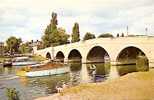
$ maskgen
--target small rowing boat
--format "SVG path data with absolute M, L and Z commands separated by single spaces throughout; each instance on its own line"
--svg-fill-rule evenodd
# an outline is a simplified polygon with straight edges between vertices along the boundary
M 63 65 L 62 67 L 62 64 L 56 64 L 58 65 L 54 64 L 45 64 L 47 65 L 43 65 L 38 67 L 29 67 L 31 66 L 23 68 L 18 71 L 17 71 L 16 75 L 20 76 L 35 77 L 43 76 L 54 75 L 66 73 L 70 71 L 70 70 L 69 66 Z

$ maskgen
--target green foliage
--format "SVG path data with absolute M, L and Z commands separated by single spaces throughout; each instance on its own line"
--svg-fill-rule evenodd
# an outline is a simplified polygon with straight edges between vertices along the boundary
M 8 100 L 20 100 L 19 98 L 19 94 L 18 90 L 17 92 L 15 88 L 7 88 L 6 93 L 6 94 L 8 98 Z
M 14 52 L 18 52 L 18 51 L 20 44 L 21 42 L 22 44 L 22 40 L 19 38 L 18 40 L 16 37 L 12 36 L 13 37 L 8 38 L 6 42 L 7 43 L 7 47 L 11 54 Z
M 22 44 L 19 48 L 19 52 L 23 54 L 24 53 L 29 53 L 33 50 L 31 49 L 33 48 L 29 47 L 28 43 L 24 43 L 26 44 Z
M 9 50 L 8 46 L 4 46 L 4 53 L 10 52 L 9 51 Z
M 44 47 L 48 47 L 62 44 L 66 44 L 68 40 L 69 36 L 70 35 L 67 35 L 65 30 L 62 28 L 58 28 L 57 30 L 57 22 L 58 24 L 57 19 L 57 14 L 53 12 L 52 14 L 52 18 L 50 23 L 47 27 L 45 31 L 45 33 L 43 37 L 42 38 Z
M 97 37 L 99 38 L 104 38 L 113 37 L 113 35 L 109 33 L 104 33 L 106 34 L 102 34 Z
M 0 57 L 0 62 L 5 62 L 3 61 L 11 59 L 11 57 L 1 56 Z
M 136 63 L 136 67 L 137 71 L 148 71 L 149 70 L 148 61 L 147 57 L 142 55 L 141 55 L 137 57 Z
M 57 41 L 58 39 L 57 44 L 58 42 L 61 46 L 61 44 L 66 44 L 68 41 L 69 35 L 65 33 L 67 32 L 62 28 L 58 28 L 58 32 L 57 39 L 58 37 Z
M 71 41 L 72 43 L 80 41 L 79 26 L 79 24 L 78 23 L 74 23 L 74 25 L 72 31 L 72 40 Z
M 83 40 L 87 40 L 96 38 L 94 34 L 92 34 L 89 32 L 87 32 L 84 37 Z

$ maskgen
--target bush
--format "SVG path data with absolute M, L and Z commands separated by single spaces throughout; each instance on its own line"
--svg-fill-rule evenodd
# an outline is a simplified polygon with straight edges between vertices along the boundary
M 19 94 L 18 90 L 17 92 L 15 88 L 7 88 L 6 93 L 6 94 L 8 98 L 8 100 L 20 100 L 19 98 Z
M 85 40 L 94 39 L 95 37 L 95 35 L 89 32 L 87 32 L 84 37 L 83 40 Z
M 99 38 L 104 38 L 113 37 L 113 35 L 109 33 L 104 33 L 106 34 L 102 34 L 97 37 Z

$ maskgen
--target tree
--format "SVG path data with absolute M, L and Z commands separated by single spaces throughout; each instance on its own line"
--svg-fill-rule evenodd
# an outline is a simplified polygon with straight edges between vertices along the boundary
M 32 49 L 28 44 L 28 41 L 27 43 L 20 45 L 19 50 L 19 52 L 23 54 L 25 53 L 29 53 L 33 50 Z
M 45 30 L 44 35 L 43 34 L 42 39 L 44 47 L 49 47 L 53 45 L 51 44 L 55 42 L 53 41 L 56 39 L 53 39 L 57 37 L 53 37 L 57 35 L 55 35 L 57 32 L 57 21 L 58 23 L 57 18 L 57 14 L 53 12 L 51 16 L 52 16 L 52 18 L 49 25 L 48 24 Z
M 57 20 L 57 14 L 53 12 L 52 14 L 52 18 L 50 22 L 50 23 L 45 30 L 45 33 L 42 38 L 44 47 L 47 47 L 54 46 L 67 43 L 69 36 L 70 35 L 67 35 L 65 30 L 62 28 L 57 28 L 58 21 Z
M 79 24 L 78 23 L 74 23 L 74 25 L 72 31 L 72 40 L 71 41 L 72 43 L 80 41 L 79 26 Z
M 20 98 L 19 94 L 19 90 L 18 92 L 15 88 L 6 88 L 6 94 L 8 98 L 8 100 L 20 100 L 19 96 Z
M 123 34 L 122 32 L 121 37 L 124 37 L 124 33 Z
M 58 28 L 58 34 L 59 40 L 57 41 L 60 45 L 63 44 L 67 44 L 68 42 L 69 35 L 66 33 L 65 29 L 61 28 Z
M 13 54 L 13 52 L 18 52 L 19 47 L 22 42 L 23 41 L 19 38 L 18 40 L 16 37 L 12 36 L 13 37 L 8 38 L 6 42 L 7 43 L 7 47 L 8 47 L 10 53 Z
M 97 37 L 99 38 L 104 38 L 113 37 L 113 35 L 109 33 L 104 33 L 106 34 L 102 34 Z
M 8 53 L 9 51 L 9 50 L 8 46 L 4 46 L 4 53 Z
M 87 40 L 95 38 L 95 35 L 89 32 L 87 32 L 84 37 L 83 40 Z

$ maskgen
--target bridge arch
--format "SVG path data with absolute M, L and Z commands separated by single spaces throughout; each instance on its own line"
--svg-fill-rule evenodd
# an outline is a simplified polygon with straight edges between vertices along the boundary
M 65 59 L 64 53 L 62 51 L 58 51 L 56 55 L 56 60 L 61 61 L 59 62 L 64 62 L 64 57 Z
M 75 49 L 73 49 L 69 52 L 68 57 L 68 61 L 71 62 L 81 62 L 82 60 L 82 56 L 79 50 Z
M 127 46 L 121 49 L 120 50 L 118 53 L 117 58 L 116 56 L 116 61 L 121 60 L 123 60 L 121 59 L 125 57 L 126 59 L 126 57 L 129 58 L 137 58 L 137 57 L 139 54 L 147 57 L 146 53 L 143 49 L 139 49 L 141 48 L 137 46 Z
M 149 68 L 149 62 L 148 58 L 146 54 L 146 52 L 143 52 L 145 51 L 136 46 L 128 46 L 126 47 L 121 50 L 116 58 L 116 60 L 117 64 L 122 65 L 136 65 L 135 68 L 137 68 L 133 70 L 137 71 L 144 70 L 148 70 Z
M 51 59 L 51 55 L 48 51 L 46 54 L 46 58 Z
M 97 63 L 102 62 L 103 62 L 104 64 L 105 60 L 110 60 L 110 57 L 108 52 L 101 46 L 95 46 L 91 48 L 88 52 L 86 59 L 88 63 L 99 62 Z

